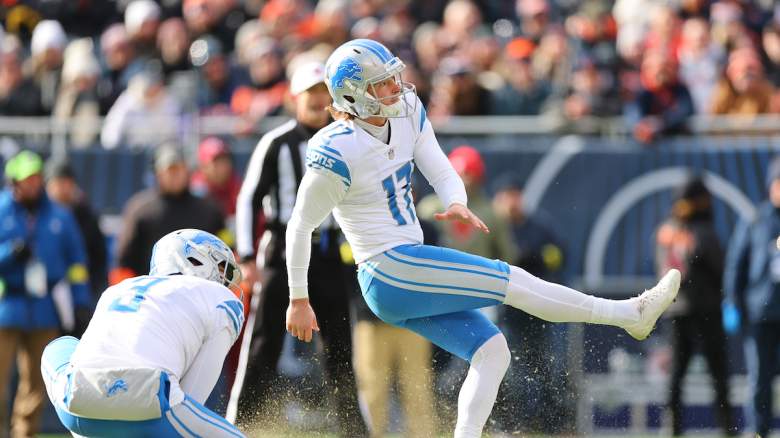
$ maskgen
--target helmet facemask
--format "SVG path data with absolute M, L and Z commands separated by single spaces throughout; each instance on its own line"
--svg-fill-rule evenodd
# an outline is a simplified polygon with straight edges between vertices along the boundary
M 397 57 L 385 64 L 387 73 L 367 80 L 368 85 L 365 94 L 368 113 L 372 116 L 391 118 L 400 118 L 409 116 L 414 114 L 417 102 L 416 95 L 416 89 L 414 85 L 408 82 L 403 82 L 401 73 L 405 67 L 404 63 Z M 376 97 L 378 93 L 374 87 L 378 84 L 390 78 L 398 85 L 399 92 L 392 95 L 379 98 Z

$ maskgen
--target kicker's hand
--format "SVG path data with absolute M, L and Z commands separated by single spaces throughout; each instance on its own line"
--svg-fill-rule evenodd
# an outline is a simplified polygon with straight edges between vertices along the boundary
M 306 342 L 311 342 L 313 335 L 313 331 L 319 332 L 320 331 L 315 314 L 309 302 L 309 298 L 291 299 L 286 314 L 286 328 L 289 333 L 300 340 Z
M 457 221 L 471 225 L 485 233 L 489 233 L 490 231 L 483 221 L 464 205 L 454 203 L 443 213 L 438 213 L 434 215 L 434 219 L 441 221 Z

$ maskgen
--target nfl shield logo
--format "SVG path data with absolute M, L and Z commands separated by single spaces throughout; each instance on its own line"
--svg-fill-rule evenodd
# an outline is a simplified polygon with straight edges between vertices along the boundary
M 393 148 L 390 148 L 387 153 L 388 159 L 393 160 L 395 155 L 394 150 Z

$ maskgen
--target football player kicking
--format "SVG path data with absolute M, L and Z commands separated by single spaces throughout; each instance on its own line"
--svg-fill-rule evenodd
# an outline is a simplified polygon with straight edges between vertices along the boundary
M 501 304 L 509 305 L 546 320 L 556 322 L 584 322 L 611 325 L 622 328 L 639 341 L 648 336 L 662 312 L 673 302 L 679 288 L 680 272 L 671 269 L 655 287 L 627 301 L 603 299 L 536 278 L 525 271 L 498 260 L 491 260 L 451 249 L 422 245 L 423 238 L 410 193 L 413 165 L 417 165 L 446 207 L 435 219 L 461 221 L 488 233 L 486 225 L 468 209 L 465 187 L 441 150 L 413 85 L 400 80 L 404 64 L 379 42 L 360 38 L 346 43 L 335 50 L 326 63 L 326 82 L 333 101 L 330 110 L 336 121 L 321 130 L 309 141 L 306 159 L 309 167 L 300 185 L 294 210 L 286 232 L 287 265 L 291 298 L 287 314 L 287 331 L 302 340 L 311 341 L 313 331 L 319 330 L 314 312 L 308 302 L 307 277 L 312 232 L 332 210 L 352 248 L 359 270 L 359 280 L 363 295 L 371 310 L 384 321 L 416 332 L 471 364 L 459 395 L 455 438 L 480 436 L 495 401 L 497 391 L 511 360 L 505 337 L 477 308 Z
M 102 294 L 93 317 L 81 340 L 71 337 L 61 337 L 49 344 L 43 354 L 41 367 L 48 394 L 62 423 L 76 436 L 95 437 L 244 437 L 242 433 L 227 421 L 202 405 L 212 390 L 220 374 L 225 356 L 239 334 L 244 316 L 239 285 L 241 275 L 231 250 L 214 235 L 199 230 L 183 229 L 164 236 L 154 245 L 149 275 L 131 278 L 109 288 Z

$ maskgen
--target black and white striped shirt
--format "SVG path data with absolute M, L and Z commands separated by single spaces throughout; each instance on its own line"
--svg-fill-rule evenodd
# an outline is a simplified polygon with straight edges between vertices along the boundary
M 284 245 L 284 232 L 295 203 L 297 191 L 305 170 L 305 157 L 307 142 L 317 131 L 292 120 L 266 133 L 253 151 L 237 201 L 236 214 L 236 226 L 237 248 L 239 256 L 243 261 L 255 257 L 255 242 L 257 218 L 261 208 L 266 220 L 266 231 L 261 239 L 259 264 L 264 264 L 264 258 L 271 257 L 279 261 L 283 261 Z M 332 219 L 328 218 L 322 227 L 332 227 Z

